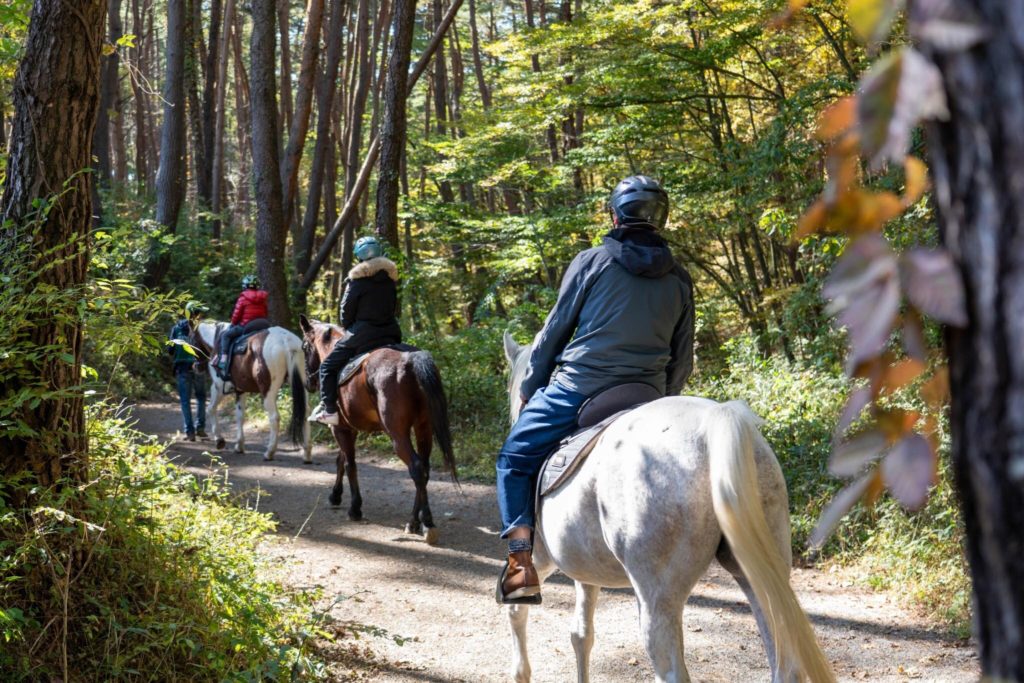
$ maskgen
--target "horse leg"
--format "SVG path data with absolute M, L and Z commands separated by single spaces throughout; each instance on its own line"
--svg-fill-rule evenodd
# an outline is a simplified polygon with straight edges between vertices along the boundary
M 430 477 L 430 459 L 433 443 L 433 437 L 429 421 L 424 420 L 417 423 L 414 428 L 417 449 L 416 454 L 422 466 L 424 486 L 423 499 L 419 514 L 419 519 L 423 523 L 425 539 L 430 546 L 437 543 L 439 534 L 432 517 L 426 494 L 426 487 Z
M 778 665 L 775 640 L 770 631 L 764 611 L 749 582 L 734 556 L 727 542 L 723 538 L 716 555 L 718 561 L 733 577 L 747 598 L 756 622 L 762 642 L 765 648 L 772 676 L 772 683 L 795 683 L 799 681 L 799 677 L 793 672 L 780 672 Z
M 512 675 L 515 683 L 529 683 L 531 679 L 531 668 L 529 662 L 527 648 L 527 630 L 529 611 L 529 605 L 507 605 L 507 613 L 513 644 L 513 662 Z
M 594 642 L 594 635 L 593 620 L 600 589 L 599 586 L 582 583 L 576 580 L 576 602 L 574 620 L 571 633 L 571 640 L 576 655 L 578 683 L 590 683 L 589 664 L 590 655 Z
M 640 619 L 641 631 L 647 652 L 653 666 L 657 683 L 689 683 L 690 679 L 684 660 L 684 648 L 682 622 L 683 603 L 689 591 L 680 599 L 678 593 L 670 594 L 676 587 L 670 583 L 663 586 L 652 586 L 647 590 L 634 584 L 640 609 Z
M 268 443 L 263 458 L 266 461 L 273 460 L 279 436 L 280 416 L 277 407 L 277 398 L 278 392 L 272 389 L 264 396 L 263 405 L 268 418 L 270 433 L 268 439 Z
M 223 449 L 225 445 L 225 440 L 220 434 L 218 412 L 219 414 L 219 405 L 224 397 L 219 384 L 217 380 L 211 380 L 211 387 L 210 400 L 207 412 L 208 419 L 211 425 L 211 438 L 214 440 L 216 449 Z
M 303 445 L 302 445 L 304 457 L 304 463 L 309 464 L 313 463 L 312 451 L 311 448 L 311 427 L 309 422 L 303 419 Z
M 244 436 L 243 427 L 245 415 L 244 394 L 236 394 L 235 407 L 237 433 L 237 437 L 234 449 L 236 453 L 245 454 L 244 441 Z

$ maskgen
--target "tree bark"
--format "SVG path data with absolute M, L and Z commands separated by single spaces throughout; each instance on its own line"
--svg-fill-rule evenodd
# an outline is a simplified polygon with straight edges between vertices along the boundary
M 91 174 L 82 172 L 91 165 L 91 149 L 100 96 L 100 61 L 104 30 L 106 0 L 80 0 L 73 5 L 56 0 L 37 0 L 33 6 L 25 47 L 13 90 L 14 117 L 0 211 L 0 268 L 11 269 L 24 258 L 35 277 L 35 286 L 74 291 L 85 283 L 88 258 L 87 239 L 91 218 Z M 87 447 L 82 393 L 77 388 L 81 380 L 82 328 L 79 311 L 80 295 L 66 297 L 60 310 L 46 310 L 23 334 L 42 350 L 58 341 L 59 351 L 41 352 L 28 369 L 50 394 L 34 406 L 21 408 L 17 415 L 35 434 L 0 436 L 0 472 L 7 475 L 28 471 L 42 486 L 50 486 L 65 476 L 83 482 L 86 473 Z M 39 216 L 37 202 L 54 200 L 53 209 Z M 0 380 L 0 394 L 8 395 L 22 387 L 6 385 Z
M 163 90 L 164 110 L 161 140 L 160 160 L 156 182 L 157 198 L 156 220 L 168 233 L 175 234 L 185 189 L 185 80 L 186 25 L 191 19 L 187 12 L 187 0 L 168 0 L 166 59 L 166 76 Z M 169 266 L 169 256 L 158 243 L 147 265 L 144 285 L 153 288 L 160 284 Z
M 325 69 L 320 75 L 317 90 L 317 105 L 318 115 L 315 145 L 310 173 L 309 189 L 302 227 L 294 247 L 296 273 L 300 275 L 307 269 L 311 258 L 321 202 L 323 195 L 328 159 L 332 146 L 331 125 L 343 44 L 341 32 L 345 17 L 345 0 L 332 0 L 329 10 L 327 34 L 328 39 Z M 333 196 L 333 187 L 329 191 Z
M 118 107 L 119 93 L 119 54 L 116 50 L 102 60 L 101 90 L 100 103 L 93 141 L 93 153 L 97 158 L 96 169 L 98 184 L 109 187 L 113 174 L 111 131 L 112 122 L 111 115 Z M 109 27 L 109 42 L 115 46 L 123 31 L 120 15 L 121 0 L 109 0 L 107 7 L 107 19 Z
M 400 248 L 397 222 L 400 164 L 405 144 L 407 127 L 406 110 L 408 90 L 407 75 L 410 67 L 412 41 L 415 25 L 415 0 L 397 3 L 394 14 L 392 45 L 384 91 L 382 123 L 380 134 L 380 161 L 376 199 L 376 214 L 375 229 L 378 235 L 385 240 L 394 248 Z
M 148 181 L 149 177 L 148 162 L 148 143 L 146 120 L 146 114 L 148 107 L 148 97 L 140 81 L 141 75 L 145 73 L 143 62 L 144 54 L 139 46 L 144 33 L 144 17 L 141 5 L 142 0 L 132 0 L 132 31 L 136 36 L 135 47 L 129 48 L 129 56 L 134 67 L 138 73 L 132 74 L 129 79 L 134 105 L 135 151 L 135 177 L 136 187 L 139 193 L 146 191 L 150 187 Z
M 483 66 L 480 49 L 480 44 L 477 25 L 475 0 L 469 0 L 469 21 L 474 72 L 481 98 L 482 105 L 485 110 L 492 107 L 491 90 L 486 81 Z
M 227 0 L 224 10 L 223 27 L 216 52 L 218 56 L 215 114 L 212 157 L 213 161 L 211 172 L 211 209 L 215 217 L 211 227 L 213 239 L 220 239 L 222 228 L 221 212 L 223 207 L 224 152 L 225 144 L 224 132 L 225 128 L 225 107 L 227 87 L 227 66 L 229 58 L 229 42 L 234 20 L 235 0 Z M 211 40 L 214 35 L 211 29 Z
M 216 141 L 218 114 L 217 103 L 222 101 L 226 69 L 220 68 L 223 62 L 221 58 L 226 46 L 220 35 L 222 27 L 222 0 L 210 0 L 210 19 L 208 49 L 205 58 L 202 107 L 203 156 L 207 162 L 204 166 L 199 186 L 208 189 L 208 195 L 201 198 L 212 208 L 217 203 L 213 198 L 213 175 L 215 171 Z M 196 30 L 201 30 L 201 21 Z
M 975 0 L 965 3 L 989 30 L 986 40 L 968 51 L 936 53 L 935 57 L 944 78 L 951 117 L 948 122 L 933 124 L 928 137 L 941 235 L 962 276 L 966 293 L 967 328 L 946 330 L 951 390 L 952 461 L 966 529 L 966 543 L 974 594 L 974 621 L 983 677 L 993 680 L 1024 681 L 1024 342 L 1024 194 L 1021 190 L 1024 173 L 1024 95 L 1018 86 L 1024 79 L 1024 52 L 1018 38 L 1024 34 L 1024 1 Z
M 287 232 L 284 222 L 278 143 L 277 103 L 275 81 L 275 0 L 254 0 L 252 4 L 253 26 L 250 47 L 251 68 L 250 68 L 253 170 L 257 209 L 256 232 L 256 269 L 268 294 L 268 311 L 270 320 L 276 325 L 291 326 L 291 316 L 286 275 L 285 251 Z
M 277 15 L 280 34 L 280 113 L 278 125 L 279 126 L 277 138 L 279 144 L 284 140 L 285 132 L 291 128 L 293 111 L 292 104 L 290 43 L 290 0 L 277 0 Z
M 291 216 L 298 184 L 298 170 L 304 150 L 311 112 L 314 88 L 314 78 L 317 72 L 320 37 L 324 6 L 324 0 L 308 0 L 306 13 L 303 48 L 294 113 L 282 166 L 282 184 L 284 195 L 284 215 L 286 219 Z M 298 231 L 292 239 L 297 242 Z

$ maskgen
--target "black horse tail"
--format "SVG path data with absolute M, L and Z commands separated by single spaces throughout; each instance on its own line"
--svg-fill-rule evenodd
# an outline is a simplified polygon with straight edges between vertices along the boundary
M 409 354 L 410 361 L 417 381 L 427 399 L 433 434 L 443 454 L 444 462 L 449 469 L 454 482 L 458 485 L 457 469 L 452 444 L 448 413 L 448 404 L 438 369 L 429 352 L 423 351 L 417 351 Z
M 291 441 L 296 444 L 304 445 L 304 434 L 307 405 L 307 399 L 305 387 L 304 368 L 301 362 L 296 360 L 294 353 L 289 361 L 290 365 L 289 371 L 292 400 L 292 415 L 289 430 Z

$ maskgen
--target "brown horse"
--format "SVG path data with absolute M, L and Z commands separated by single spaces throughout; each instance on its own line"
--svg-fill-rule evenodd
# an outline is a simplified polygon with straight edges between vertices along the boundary
M 331 428 L 339 447 L 336 480 L 329 499 L 331 506 L 341 506 L 344 476 L 347 471 L 352 499 L 348 512 L 350 520 L 362 519 L 362 503 L 355 460 L 355 441 L 357 432 L 384 432 L 390 437 L 396 453 L 405 465 L 416 487 L 415 499 L 411 519 L 404 529 L 408 533 L 422 533 L 429 544 L 437 543 L 438 534 L 429 506 L 426 489 L 429 478 L 432 443 L 435 437 L 454 481 L 458 483 L 448 419 L 447 402 L 438 370 L 430 354 L 422 350 L 403 351 L 381 347 L 370 354 L 353 377 L 337 389 L 341 424 Z M 320 364 L 344 333 L 342 328 L 300 316 L 300 325 L 303 332 L 303 348 L 306 356 L 307 388 L 312 392 L 318 389 Z M 415 434 L 415 449 L 410 434 Z

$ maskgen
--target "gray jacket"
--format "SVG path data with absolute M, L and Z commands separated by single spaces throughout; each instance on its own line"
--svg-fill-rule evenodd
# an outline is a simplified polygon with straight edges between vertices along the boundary
M 642 381 L 669 395 L 677 395 L 692 371 L 694 327 L 693 285 L 689 274 L 675 262 L 666 243 L 656 232 L 640 228 L 619 228 L 605 235 L 602 246 L 579 253 L 565 272 L 556 304 L 535 339 L 529 369 L 521 389 L 527 399 L 554 378 L 567 389 L 590 396 L 611 385 Z

